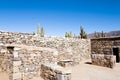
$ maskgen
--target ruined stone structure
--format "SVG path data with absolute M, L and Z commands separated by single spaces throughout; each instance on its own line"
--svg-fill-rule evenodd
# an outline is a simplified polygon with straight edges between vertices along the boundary
M 71 70 L 65 69 L 64 68 L 60 66 L 55 64 L 49 64 L 51 63 L 47 64 L 41 64 L 41 75 L 43 79 L 48 80 L 71 80 Z
M 120 62 L 120 37 L 114 37 L 110 38 L 106 38 L 92 39 L 91 42 L 91 49 L 92 57 L 91 55 L 92 61 L 92 63 L 98 65 L 109 67 L 113 68 L 115 64 L 115 62 Z
M 90 40 L 88 39 L 76 39 L 70 38 L 52 37 L 41 37 L 35 36 L 31 34 L 18 33 L 6 32 L 0 32 L 0 52 L 2 57 L 0 62 L 4 64 L 0 66 L 0 67 L 1 71 L 4 65 L 4 72 L 5 71 L 7 71 L 10 75 L 10 80 L 17 80 L 21 79 L 25 80 L 30 79 L 36 76 L 40 76 L 41 70 L 41 64 L 44 63 L 48 64 L 49 63 L 58 65 L 57 64 L 57 62 L 65 60 L 67 60 L 71 61 L 75 63 L 79 63 L 82 60 L 91 58 L 90 57 L 91 49 Z
M 71 74 L 68 75 L 67 72 L 60 70 L 57 68 L 55 68 L 58 66 L 62 68 L 71 67 L 69 66 L 74 66 L 77 64 L 79 64 L 79 62 L 86 59 L 90 59 L 90 55 L 91 53 L 92 62 L 93 64 L 103 66 L 112 68 L 115 66 L 115 62 L 120 62 L 120 37 L 109 38 L 91 39 L 93 40 L 87 39 L 77 39 L 71 38 L 51 37 L 39 37 L 32 34 L 22 33 L 2 32 L 0 32 L 0 71 L 7 71 L 9 75 L 9 79 L 12 80 L 28 80 L 34 77 L 40 76 L 41 75 L 44 79 L 49 80 L 47 77 L 51 78 L 52 79 L 57 79 L 57 77 L 66 78 L 66 79 L 59 79 L 61 80 L 65 80 L 67 79 L 70 80 L 70 76 Z M 47 65 L 48 64 L 53 64 L 54 66 L 54 67 Z M 57 69 L 57 73 L 56 71 Z

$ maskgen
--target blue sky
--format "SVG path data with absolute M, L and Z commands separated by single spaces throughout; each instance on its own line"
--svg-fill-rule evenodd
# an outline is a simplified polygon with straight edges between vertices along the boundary
M 39 22 L 40 24 L 41 25 L 39 26 L 44 27 L 46 35 L 60 36 L 64 36 L 65 32 L 70 32 L 70 31 L 74 34 L 79 35 L 80 30 L 80 26 L 83 26 L 85 30 L 88 34 L 96 31 L 101 32 L 102 30 L 106 32 L 112 31 L 115 30 L 120 30 L 120 1 L 118 0 L 0 0 L 0 30 L 16 32 L 30 32 L 37 31 L 37 26 Z

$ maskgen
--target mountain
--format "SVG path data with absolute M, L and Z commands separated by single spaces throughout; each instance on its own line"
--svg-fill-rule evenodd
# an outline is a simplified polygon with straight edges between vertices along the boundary
M 116 31 L 104 32 L 106 33 L 106 37 L 111 37 L 116 36 L 120 36 L 120 30 Z M 91 38 L 94 38 L 94 34 L 96 33 L 93 33 L 89 34 L 90 39 Z M 95 32 L 98 34 L 99 33 L 101 36 L 101 32 Z

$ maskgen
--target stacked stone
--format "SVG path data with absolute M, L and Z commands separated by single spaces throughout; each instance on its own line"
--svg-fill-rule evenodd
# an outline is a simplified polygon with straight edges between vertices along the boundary
M 9 76 L 9 80 L 22 80 L 22 73 L 20 72 L 21 62 L 20 58 L 18 56 L 18 52 L 20 48 L 17 48 L 15 47 L 12 55 L 14 56 L 10 58 L 12 58 L 11 61 L 10 72 Z
M 56 49 L 57 50 L 59 54 L 67 53 L 67 54 L 71 55 L 75 54 L 74 55 L 71 60 L 74 60 L 78 62 L 84 59 L 86 59 L 90 58 L 91 49 L 90 40 L 88 39 L 78 39 L 70 38 L 54 37 L 44 37 L 34 36 L 33 34 L 21 33 L 6 32 L 2 32 L 1 30 L 0 35 L 1 33 L 0 37 L 0 41 L 4 44 L 19 44 L 31 46 L 44 47 L 48 47 L 54 49 Z
M 20 53 L 19 57 L 21 58 L 22 62 L 21 71 L 23 74 L 23 80 L 32 79 L 32 78 L 40 75 L 40 59 L 38 58 L 42 58 L 38 55 L 40 54 L 34 53 L 30 53 L 26 51 L 25 53 Z
M 92 64 L 101 66 L 106 67 L 113 68 L 115 66 L 115 62 L 116 62 L 115 56 L 111 55 L 107 55 L 99 54 L 91 54 Z
M 111 55 L 112 53 L 112 49 L 111 51 L 112 47 L 111 44 L 112 42 L 104 40 L 92 40 L 91 44 L 93 44 L 91 46 L 92 50 L 92 54 L 104 54 Z M 113 45 L 113 44 L 112 43 L 112 45 Z
M 0 43 L 0 71 L 6 71 L 7 65 L 6 67 L 7 62 L 6 64 L 7 61 L 6 54 L 7 51 L 5 45 L 4 47 L 2 43 Z
M 41 77 L 45 80 L 71 80 L 71 71 L 69 70 L 63 70 L 63 67 L 60 66 L 55 64 L 41 64 Z
M 120 46 L 119 48 L 120 44 L 120 37 L 114 37 L 112 38 L 107 38 L 93 39 L 91 41 L 91 47 L 92 51 L 91 49 L 92 54 L 101 54 L 112 55 L 113 53 L 112 48 L 117 47 L 118 47 L 120 51 Z
M 119 51 L 120 53 L 120 37 L 113 37 L 109 38 L 105 38 L 91 39 L 91 53 L 94 55 L 91 56 L 93 64 L 104 66 L 112 68 L 114 67 L 116 61 L 114 56 L 112 55 L 116 55 L 115 54 L 113 50 L 114 48 L 118 48 L 118 53 Z M 115 57 L 118 58 L 120 59 L 120 56 Z M 97 55 L 100 54 L 102 55 Z M 119 53 L 118 54 L 120 55 Z
M 62 61 L 57 62 L 57 64 L 63 67 L 69 67 L 77 65 L 78 63 L 75 62 L 70 60 L 60 60 Z
M 21 49 L 19 52 L 19 58 L 20 58 L 22 62 L 22 66 L 21 66 L 20 70 L 23 74 L 23 79 L 30 79 L 34 77 L 40 76 L 40 67 L 41 63 L 53 63 L 57 62 L 57 60 L 55 56 L 53 54 L 53 52 L 52 52 L 48 50 L 49 51 L 45 50 L 36 50 L 32 49 L 34 50 Z
M 8 32 L 4 32 L 0 31 L 0 41 L 5 44 L 7 43 L 8 44 L 14 43 L 17 44 L 27 44 L 27 41 L 31 39 L 33 35 L 34 34 L 22 33 Z

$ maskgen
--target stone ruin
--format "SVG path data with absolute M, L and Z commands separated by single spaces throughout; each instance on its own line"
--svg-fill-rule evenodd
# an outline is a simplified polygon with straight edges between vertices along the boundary
M 2 71 L 6 71 L 9 75 L 9 80 L 28 80 L 34 78 L 32 77 L 36 77 L 40 76 L 46 80 L 70 80 L 71 78 L 71 74 L 70 70 L 63 69 L 69 66 L 73 66 L 79 64 L 79 62 L 86 59 L 90 59 L 91 48 L 90 39 L 76 39 L 70 38 L 52 37 L 41 37 L 35 36 L 31 34 L 18 33 L 6 32 L 0 32 L 0 64 L 1 62 L 0 69 Z M 54 65 L 55 66 L 50 66 L 50 65 Z
M 91 54 L 92 64 L 98 65 L 101 66 L 113 68 L 114 67 L 116 62 L 119 63 L 120 61 L 120 37 L 114 37 L 110 38 L 103 38 L 95 39 L 91 39 Z
M 34 36 L 33 34 L 21 33 L 4 32 L 0 32 L 0 71 L 5 71 L 7 72 L 9 76 L 9 80 L 28 80 L 34 78 L 32 77 L 36 77 L 40 76 L 45 80 L 71 80 L 71 70 L 64 69 L 67 67 L 74 66 L 78 64 L 79 64 L 80 61 L 87 59 L 92 59 L 92 64 L 98 65 L 101 66 L 113 68 L 114 67 L 116 62 L 120 62 L 120 37 L 109 38 L 91 39 L 77 39 L 71 38 L 51 37 L 44 37 Z

